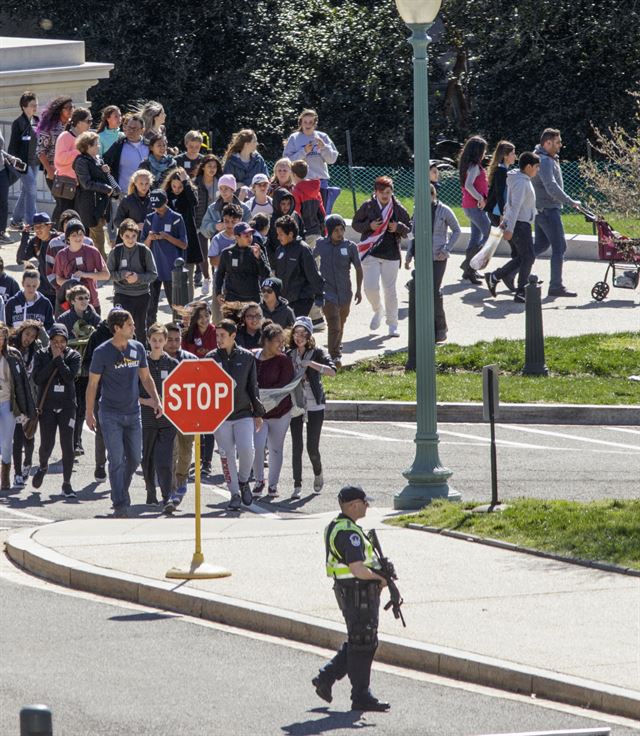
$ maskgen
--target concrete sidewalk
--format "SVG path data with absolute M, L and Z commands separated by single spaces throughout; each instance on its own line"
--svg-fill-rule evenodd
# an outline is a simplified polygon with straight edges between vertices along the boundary
M 592 333 L 607 333 L 638 330 L 638 318 L 635 312 L 637 291 L 612 288 L 607 299 L 599 303 L 592 299 L 591 290 L 594 284 L 603 279 L 607 263 L 590 260 L 572 260 L 566 262 L 564 269 L 566 285 L 579 293 L 577 298 L 543 298 L 544 334 L 564 337 Z M 448 336 L 450 342 L 466 345 L 496 338 L 523 339 L 525 332 L 524 305 L 514 303 L 512 294 L 499 289 L 497 298 L 492 298 L 484 285 L 476 286 L 460 280 L 461 272 L 459 266 L 463 258 L 462 254 L 454 253 L 449 260 L 443 281 L 444 303 L 449 327 Z M 348 365 L 365 358 L 373 358 L 390 351 L 406 348 L 408 340 L 408 292 L 405 285 L 410 280 L 410 272 L 402 268 L 398 276 L 397 287 L 399 302 L 399 337 L 390 337 L 385 323 L 373 334 L 368 327 L 373 313 L 365 297 L 360 305 L 352 304 L 343 339 L 343 364 Z M 6 270 L 18 279 L 23 267 L 14 265 L 18 242 L 0 247 Z M 546 293 L 549 280 L 549 258 L 539 258 L 533 269 L 543 282 L 543 297 Z M 98 291 L 104 314 L 113 304 L 113 287 L 108 281 Z M 167 323 L 171 318 L 170 311 L 162 295 L 159 320 Z M 327 331 L 315 334 L 317 343 L 326 347 Z M 494 270 L 507 260 L 496 255 L 489 266 Z M 196 289 L 196 299 L 201 295 L 201 289 Z
M 383 525 L 384 510 L 372 510 L 364 526 L 381 529 L 381 542 L 399 571 L 407 628 L 403 629 L 390 613 L 381 612 L 381 659 L 401 665 L 640 719 L 640 579 L 589 569 L 435 535 Z M 322 530 L 332 515 L 278 516 L 261 507 L 262 512 L 231 516 L 222 511 L 203 520 L 203 549 L 206 561 L 228 567 L 233 576 L 219 580 L 167 581 L 164 576 L 169 567 L 189 565 L 193 549 L 193 518 L 120 519 L 102 519 L 65 521 L 14 534 L 7 542 L 9 557 L 30 571 L 69 586 L 329 647 L 341 640 L 342 624 L 328 580 L 324 576 Z

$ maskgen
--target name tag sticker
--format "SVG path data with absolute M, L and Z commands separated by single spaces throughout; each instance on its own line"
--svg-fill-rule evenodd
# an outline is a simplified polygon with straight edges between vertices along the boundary
M 130 358 L 134 358 L 133 359 L 137 358 L 137 352 L 135 349 L 131 349 L 130 354 Z
M 127 259 L 122 259 L 121 261 L 121 265 L 122 267 L 126 267 L 128 262 L 127 263 Z
M 197 346 L 202 346 L 202 339 L 200 338 L 195 338 L 194 340 L 194 344 Z
M 0 287 L 0 295 L 4 295 L 6 292 L 6 287 Z
M 238 267 L 238 259 L 232 259 L 232 267 Z
M 341 248 L 340 251 L 342 255 L 347 256 L 348 254 L 348 252 L 346 248 Z
M 171 232 L 171 224 L 165 224 L 164 227 L 164 232 L 169 233 Z
M 22 312 L 23 310 L 23 306 L 21 305 L 15 305 L 14 310 L 16 312 Z
M 65 389 L 65 386 L 61 384 L 58 384 L 54 385 L 54 392 L 57 393 L 63 393 Z
M 190 169 L 191 167 L 191 161 L 187 160 L 185 160 L 184 164 L 184 168 L 186 169 Z
M 76 257 L 75 259 L 76 265 L 82 266 L 83 264 L 83 258 L 81 257 Z
M 162 379 L 166 379 L 168 376 L 168 371 L 166 370 L 161 370 L 161 377 Z
M 282 259 L 284 256 L 284 252 L 281 252 L 277 257 L 278 259 Z

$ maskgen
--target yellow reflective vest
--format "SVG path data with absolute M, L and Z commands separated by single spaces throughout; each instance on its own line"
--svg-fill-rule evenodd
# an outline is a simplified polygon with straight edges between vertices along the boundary
M 373 546 L 361 527 L 348 518 L 341 516 L 329 523 L 325 530 L 325 544 L 327 552 L 326 567 L 327 576 L 340 580 L 355 578 L 348 565 L 340 556 L 336 548 L 335 543 L 337 534 L 345 531 L 357 535 L 360 539 L 365 554 L 364 565 L 375 570 L 381 568 L 374 553 Z

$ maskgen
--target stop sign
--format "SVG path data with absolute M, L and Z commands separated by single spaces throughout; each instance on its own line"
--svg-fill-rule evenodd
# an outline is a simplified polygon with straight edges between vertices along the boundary
M 183 360 L 163 381 L 163 411 L 168 420 L 183 434 L 208 434 L 214 432 L 233 411 L 234 399 L 234 380 L 213 359 Z

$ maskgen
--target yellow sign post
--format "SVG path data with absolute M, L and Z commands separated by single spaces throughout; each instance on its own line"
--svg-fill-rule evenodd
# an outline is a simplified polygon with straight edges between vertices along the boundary
M 201 527 L 201 465 L 200 461 L 201 451 L 200 434 L 195 434 L 195 548 L 190 567 L 186 569 L 180 568 L 171 568 L 167 572 L 165 577 L 175 579 L 205 579 L 226 577 L 231 575 L 230 571 L 223 567 L 209 564 L 205 562 L 202 550 Z

